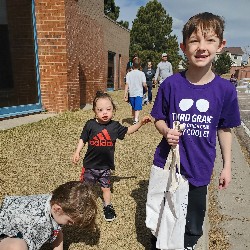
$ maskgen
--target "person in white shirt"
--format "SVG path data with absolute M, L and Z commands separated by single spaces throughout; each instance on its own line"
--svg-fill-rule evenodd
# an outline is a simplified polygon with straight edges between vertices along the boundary
M 168 77 L 172 75 L 173 75 L 173 73 L 172 64 L 168 61 L 168 57 L 167 53 L 163 53 L 162 56 L 162 60 L 157 66 L 157 68 L 155 76 L 155 83 L 156 85 L 157 81 L 159 77 L 159 85 Z
M 140 71 L 140 60 L 141 59 L 137 58 L 133 60 L 133 70 L 128 73 L 126 79 L 125 92 L 124 96 L 124 100 L 129 102 L 132 108 L 132 112 L 133 118 L 134 119 L 133 124 L 134 124 L 138 123 L 139 119 L 139 114 L 142 109 L 143 91 L 143 87 L 147 90 L 146 78 L 144 72 Z M 128 91 L 129 93 L 129 98 L 128 95 Z

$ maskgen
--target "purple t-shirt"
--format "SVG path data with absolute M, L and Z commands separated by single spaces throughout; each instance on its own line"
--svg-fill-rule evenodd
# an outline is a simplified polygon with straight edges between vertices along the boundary
M 187 178 L 189 182 L 195 186 L 199 186 L 208 185 L 210 181 L 214 164 L 216 153 L 216 135 L 217 129 L 224 128 L 232 128 L 240 125 L 241 123 L 238 104 L 237 93 L 234 86 L 227 80 L 216 75 L 212 81 L 204 85 L 195 85 L 190 83 L 185 77 L 185 72 L 180 72 L 169 77 L 160 85 L 151 114 L 156 120 L 165 120 L 169 127 L 173 129 L 173 121 L 180 121 L 181 124 L 185 124 L 185 128 L 179 142 L 181 166 L 181 173 Z M 163 138 L 156 149 L 153 162 L 157 166 L 163 168 L 165 164 L 170 147 L 165 138 Z

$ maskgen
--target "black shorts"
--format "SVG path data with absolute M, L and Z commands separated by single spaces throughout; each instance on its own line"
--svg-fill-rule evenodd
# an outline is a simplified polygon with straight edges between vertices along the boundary
M 111 170 L 109 169 L 87 169 L 83 167 L 82 170 L 82 172 L 80 177 L 80 181 L 84 181 L 93 184 L 98 183 L 104 188 L 110 188 L 111 186 L 110 178 L 111 176 Z

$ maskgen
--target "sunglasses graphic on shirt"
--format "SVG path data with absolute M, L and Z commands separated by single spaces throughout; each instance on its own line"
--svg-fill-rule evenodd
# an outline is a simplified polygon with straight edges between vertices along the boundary
M 206 112 L 209 108 L 209 102 L 207 100 L 203 99 L 200 99 L 195 102 L 195 103 L 197 110 L 201 112 L 202 113 Z M 179 103 L 179 107 L 182 111 L 186 111 L 190 109 L 194 104 L 194 101 L 191 99 L 182 99 Z

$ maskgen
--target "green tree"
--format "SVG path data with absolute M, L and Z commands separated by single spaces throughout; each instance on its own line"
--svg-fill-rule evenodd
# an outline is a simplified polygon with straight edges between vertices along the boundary
M 122 21 L 118 21 L 119 24 L 128 29 L 129 27 L 129 23 L 130 22 L 126 21 L 120 20 Z
M 114 0 L 104 0 L 104 11 L 105 15 L 106 15 L 110 18 L 115 21 L 119 18 L 120 8 L 118 5 L 117 7 Z
M 173 21 L 171 17 L 167 14 L 161 3 L 156 0 L 152 0 L 147 3 L 145 7 L 143 6 L 139 8 L 130 33 L 131 37 L 130 52 L 131 57 L 134 53 L 138 53 L 142 61 L 144 67 L 148 60 L 152 60 L 154 67 L 158 64 L 161 58 L 161 54 L 164 52 L 168 53 L 168 59 L 172 64 L 174 71 L 177 71 L 179 62 L 181 58 L 179 54 L 179 47 L 176 35 L 171 35 L 172 29 L 172 25 Z
M 130 22 L 121 20 L 122 21 L 117 21 L 117 20 L 119 17 L 120 11 L 120 7 L 115 5 L 115 0 L 104 0 L 104 11 L 105 15 L 106 15 L 110 18 L 118 23 L 122 26 L 128 29 L 129 25 L 129 23 Z
M 215 73 L 219 75 L 225 74 L 229 72 L 234 62 L 231 59 L 229 55 L 225 52 L 223 52 L 223 53 L 219 55 L 217 59 L 214 63 L 213 65 Z

